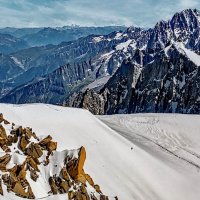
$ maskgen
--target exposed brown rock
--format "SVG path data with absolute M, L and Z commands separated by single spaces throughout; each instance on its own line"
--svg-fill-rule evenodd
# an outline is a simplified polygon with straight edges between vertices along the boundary
M 21 136 L 19 143 L 19 148 L 24 152 L 26 148 L 29 143 L 29 141 L 25 136 Z
M 56 150 L 57 148 L 57 142 L 51 141 L 47 144 L 47 148 L 50 153 Z
M 94 187 L 94 182 L 92 178 L 91 178 L 89 174 L 85 174 L 85 177 L 89 184 Z
M 38 174 L 37 176 L 37 172 L 35 170 L 31 170 L 30 173 L 31 179 L 36 182 L 39 176 Z
M 35 199 L 35 196 L 33 192 L 31 186 L 30 188 L 30 184 L 28 187 L 27 196 L 28 199 Z
M 24 134 L 27 140 L 28 140 L 33 136 L 32 131 L 30 128 L 24 128 L 23 131 Z
M 100 195 L 100 200 L 109 200 L 108 196 L 102 195 Z
M 6 120 L 5 120 L 2 113 L 0 113 L 0 123 L 4 122 L 4 124 L 11 124 Z
M 4 119 L 4 124 L 10 124 L 10 122 Z
M 42 146 L 46 146 L 52 139 L 53 138 L 49 135 L 38 143 L 40 144 L 38 145 Z
M 16 128 L 11 131 L 12 136 L 13 135 L 16 135 L 17 137 L 21 137 L 23 133 L 23 129 L 22 126 L 20 126 Z
M 68 199 L 71 200 L 75 197 L 73 196 L 75 196 L 73 191 L 69 191 L 68 194 Z
M 7 169 L 6 166 L 10 161 L 11 157 L 8 153 L 1 157 L 0 158 L 0 170 L 7 172 L 1 176 L 4 184 L 7 188 L 7 192 L 12 192 L 21 197 L 31 199 L 35 199 L 31 186 L 28 182 L 26 178 L 27 173 L 29 170 L 31 179 L 36 182 L 39 176 L 36 172 L 39 172 L 39 165 L 43 164 L 44 166 L 48 165 L 51 160 L 51 156 L 53 156 L 53 151 L 56 151 L 57 147 L 57 142 L 52 141 L 52 137 L 50 135 L 40 141 L 36 135 L 31 128 L 16 127 L 13 123 L 11 132 L 7 135 L 2 123 L 0 126 L 0 147 L 6 152 L 10 152 L 10 148 L 7 146 L 12 146 L 13 144 L 18 142 L 17 147 L 22 150 L 20 152 L 15 145 L 14 148 L 16 153 L 23 154 L 27 156 L 25 160 L 22 165 L 16 165 L 10 169 Z M 81 147 L 78 154 L 78 158 L 71 157 L 70 155 L 66 156 L 65 161 L 65 166 L 61 170 L 59 175 L 54 175 L 49 178 L 49 184 L 51 188 L 51 193 L 55 194 L 59 194 L 68 193 L 69 199 L 78 200 L 98 200 L 94 195 L 90 198 L 87 191 L 86 185 L 86 181 L 92 186 L 94 187 L 98 194 L 102 194 L 99 186 L 94 184 L 94 182 L 91 177 L 87 173 L 86 175 L 83 168 L 86 158 L 86 152 L 84 147 Z M 30 142 L 31 137 L 34 137 L 39 143 Z M 39 159 L 43 154 L 46 156 L 46 161 L 44 158 L 40 163 Z M 0 123 L 4 122 L 5 125 L 5 119 L 3 119 L 3 115 L 0 115 Z M 0 194 L 3 194 L 2 187 L 1 178 L 0 181 Z M 101 195 L 101 200 L 109 200 L 106 196 Z
M 94 185 L 95 190 L 99 193 L 102 193 L 99 185 L 95 184 L 97 185 Z
M 17 178 L 21 180 L 25 180 L 26 178 L 26 173 L 25 169 L 21 167 L 21 169 L 17 177 Z
M 82 175 L 84 163 L 86 158 L 86 152 L 84 147 L 81 147 L 79 151 L 79 155 L 78 159 L 75 159 L 71 160 L 66 164 L 67 170 L 69 174 L 74 180 L 78 178 L 78 177 L 81 178 L 82 178 L 81 173 Z
M 7 153 L 11 152 L 10 148 L 6 145 L 5 145 L 1 147 L 3 151 Z
M 58 189 L 55 183 L 55 181 L 53 177 L 51 177 L 49 178 L 49 182 L 51 189 L 51 190 L 54 195 L 57 194 L 58 194 Z
M 12 137 L 13 139 L 13 143 L 17 143 L 18 141 L 18 137 L 15 133 Z
M 4 118 L 3 119 L 3 115 L 4 114 L 0 113 L 0 124 L 2 122 Z
M 4 146 L 7 142 L 8 141 L 4 138 L 0 137 L 0 147 Z
M 61 174 L 64 180 L 69 181 L 70 179 L 68 174 L 67 171 L 66 167 L 63 167 L 61 171 Z
M 7 154 L 1 157 L 0 158 L 0 170 L 5 170 L 6 169 L 6 165 L 10 162 L 11 158 L 11 155 Z
M 17 182 L 14 187 L 13 190 L 13 192 L 17 195 L 21 197 L 27 197 L 27 194 L 24 189 L 20 182 Z
M 70 187 L 69 186 L 67 181 L 63 181 L 63 179 L 60 184 L 60 189 L 64 191 L 64 193 L 67 193 Z
M 2 180 L 0 178 L 0 195 L 4 196 L 3 195 L 3 191 L 2 184 Z
M 34 158 L 40 158 L 43 154 L 42 150 L 39 144 L 31 143 L 27 149 L 26 148 L 26 153 L 30 156 Z
M 97 197 L 94 196 L 94 194 L 91 195 L 91 200 L 98 200 Z
M 10 135 L 8 135 L 7 145 L 10 146 L 12 146 L 12 144 L 14 140 L 12 136 Z
M 86 193 L 82 193 L 81 191 L 78 191 L 74 193 L 74 200 L 90 200 L 90 198 L 86 190 Z
M 7 135 L 5 130 L 3 126 L 0 124 L 0 137 L 6 140 L 7 140 Z
M 30 167 L 36 171 L 40 172 L 39 171 L 38 164 L 40 163 L 37 163 L 37 161 L 30 157 L 27 157 L 27 163 Z

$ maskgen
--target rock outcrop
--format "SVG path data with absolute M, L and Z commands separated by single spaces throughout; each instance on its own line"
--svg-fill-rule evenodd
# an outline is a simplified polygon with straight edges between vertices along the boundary
M 32 130 L 31 128 L 25 128 L 11 124 L 3 118 L 2 113 L 0 116 L 0 147 L 3 151 L 0 155 L 0 195 L 4 195 L 4 188 L 6 187 L 8 192 L 14 193 L 16 195 L 23 198 L 34 199 L 37 197 L 34 193 L 34 181 L 37 185 L 38 179 L 44 179 L 50 189 L 46 195 L 51 195 L 66 194 L 69 200 L 82 200 L 109 199 L 101 191 L 100 186 L 94 183 L 93 179 L 84 171 L 84 164 L 86 160 L 86 151 L 84 147 L 76 150 L 67 150 L 65 155 L 61 152 L 56 151 L 57 149 L 57 144 L 50 135 L 40 140 Z M 60 166 L 54 163 L 59 157 L 64 165 Z M 12 151 L 7 152 L 11 147 Z M 90 185 L 90 190 L 88 190 L 88 185 Z M 58 170 L 54 169 L 58 168 Z

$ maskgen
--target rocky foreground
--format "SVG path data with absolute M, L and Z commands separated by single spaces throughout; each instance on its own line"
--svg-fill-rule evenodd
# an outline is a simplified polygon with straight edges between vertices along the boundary
M 109 198 L 102 193 L 99 185 L 95 184 L 89 174 L 86 174 L 83 167 L 86 159 L 86 152 L 84 146 L 77 150 L 66 150 L 62 152 L 56 151 L 57 147 L 57 142 L 53 141 L 50 135 L 44 138 L 38 138 L 31 128 L 24 128 L 8 121 L 0 113 L 0 148 L 4 151 L 0 151 L 0 196 L 8 193 L 12 193 L 23 198 L 36 199 L 32 186 L 34 182 L 42 183 L 40 182 L 41 176 L 46 176 L 48 180 L 46 184 L 49 189 L 48 195 L 66 194 L 66 199 L 73 200 L 108 200 Z M 60 162 L 64 164 L 56 164 Z M 119 199 L 116 196 L 115 199 Z

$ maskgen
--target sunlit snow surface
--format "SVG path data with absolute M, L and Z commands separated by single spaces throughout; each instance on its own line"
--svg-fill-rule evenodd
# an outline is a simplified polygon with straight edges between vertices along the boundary
M 91 175 L 96 183 L 100 185 L 103 192 L 110 196 L 117 196 L 121 200 L 199 200 L 200 191 L 200 116 L 188 115 L 156 114 L 115 115 L 111 116 L 102 116 L 96 117 L 84 110 L 72 108 L 67 108 L 42 104 L 20 105 L 14 105 L 0 104 L 0 110 L 9 121 L 26 126 L 32 127 L 37 135 L 52 135 L 55 141 L 58 141 L 59 150 L 80 148 L 82 145 L 86 147 L 87 155 L 85 166 L 85 171 Z M 20 199 L 15 196 L 8 194 L 0 199 Z M 66 195 L 61 195 L 55 198 L 57 199 L 67 199 Z M 53 196 L 45 199 L 55 199 Z M 37 196 L 40 194 L 39 188 Z M 40 188 L 44 187 L 41 183 Z

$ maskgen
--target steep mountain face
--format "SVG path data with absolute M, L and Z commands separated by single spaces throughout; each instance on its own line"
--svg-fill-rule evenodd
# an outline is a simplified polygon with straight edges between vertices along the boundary
M 44 102 L 53 103 L 51 104 L 61 103 L 65 100 L 66 96 L 70 95 L 72 90 L 75 91 L 79 91 L 79 87 L 84 86 L 84 80 L 87 83 L 86 79 L 93 73 L 93 67 L 89 64 L 91 63 L 83 62 L 76 65 L 72 65 L 68 64 L 57 69 L 52 73 L 47 76 L 37 79 L 33 81 L 28 84 L 18 87 L 13 90 L 4 97 L 3 97 L 1 101 L 6 102 L 21 103 Z
M 200 114 L 200 108 L 199 84 L 200 74 L 200 56 L 192 51 L 186 49 L 182 43 L 176 43 L 170 45 L 158 54 L 156 54 L 153 61 L 142 68 L 132 61 L 127 61 L 122 65 L 99 93 L 92 91 L 87 91 L 78 95 L 71 105 L 75 107 L 82 107 L 87 109 L 96 114 L 110 114 L 125 113 L 148 112 L 164 112 L 191 113 Z
M 123 61 L 128 59 L 136 66 L 143 69 L 149 64 L 151 64 L 164 49 L 171 44 L 181 42 L 185 50 L 191 50 L 198 54 L 199 50 L 199 39 L 200 13 L 195 9 L 189 9 L 178 13 L 177 13 L 168 21 L 162 21 L 156 24 L 154 28 L 146 30 L 132 27 L 123 32 L 115 32 L 108 35 L 100 36 L 89 36 L 75 41 L 42 47 L 32 48 L 26 51 L 21 51 L 11 55 L 14 57 L 24 66 L 26 72 L 12 79 L 9 84 L 15 87 L 22 84 L 23 85 L 7 94 L 9 95 L 3 98 L 3 101 L 15 103 L 19 102 L 16 97 L 18 96 L 22 99 L 21 103 L 25 103 L 25 99 L 29 98 L 27 88 L 32 89 L 33 96 L 34 98 L 31 97 L 31 102 L 46 102 L 60 103 L 61 99 L 65 96 L 65 101 L 68 101 L 69 95 L 82 89 L 89 83 L 95 82 L 97 80 L 107 80 L 102 78 L 111 76 L 120 72 L 119 67 L 124 65 Z M 44 99 L 40 97 L 45 94 L 37 92 L 43 87 L 37 79 L 32 82 L 32 79 L 42 76 L 44 81 L 42 85 L 46 86 L 55 81 L 48 81 L 48 77 L 53 77 L 58 66 L 66 65 L 68 63 L 73 66 L 79 66 L 83 63 L 89 63 L 89 67 L 87 69 L 92 72 L 88 74 L 85 70 L 83 70 L 85 79 L 81 79 L 81 84 L 77 85 L 77 81 L 80 79 L 74 78 L 72 85 L 68 85 L 61 98 L 57 98 L 57 96 L 54 92 L 50 91 Z M 121 105 L 120 111 L 113 110 L 107 111 L 107 113 L 124 112 L 129 112 L 127 111 L 123 111 L 123 105 Z M 124 79 L 119 81 L 121 82 L 123 87 L 128 87 L 127 90 L 131 90 Z M 70 82 L 64 72 L 62 76 L 67 84 Z M 70 68 L 68 74 L 73 74 L 73 69 Z M 55 100 L 49 101 L 54 96 L 55 94 Z M 111 77 L 110 82 L 112 83 L 113 79 Z M 160 65 L 158 69 L 162 70 Z M 102 82 L 103 86 L 106 82 Z M 128 102 L 133 100 L 128 99 Z M 28 82 L 29 87 L 26 86 Z M 74 104 L 70 102 L 69 105 Z M 126 75 L 123 76 L 127 79 Z
M 107 61 L 109 58 L 108 52 L 112 52 L 116 45 L 128 40 L 128 37 L 122 38 L 117 37 L 123 33 L 115 32 L 105 36 L 87 36 L 89 37 L 79 39 L 79 40 L 66 43 L 62 43 L 58 46 L 50 45 L 43 47 L 37 47 L 15 53 L 10 56 L 14 57 L 23 67 L 25 72 L 7 81 L 7 85 L 12 85 L 13 88 L 20 85 L 26 87 L 27 83 L 32 84 L 29 82 L 38 77 L 44 76 L 45 80 L 46 79 L 45 75 L 53 77 L 55 73 L 53 72 L 60 66 L 68 65 L 68 73 L 71 74 L 76 73 L 76 76 L 68 77 L 64 74 L 62 75 L 67 83 L 69 78 L 72 79 L 81 75 L 78 74 L 83 74 L 81 76 L 88 77 L 88 70 L 94 72 L 90 74 L 90 82 L 95 79 L 113 73 L 115 62 L 110 62 L 109 65 L 110 69 L 108 74 L 108 70 L 103 70 L 103 66 L 107 66 Z M 133 38 L 138 38 L 141 30 L 135 28 L 135 32 L 131 34 Z M 84 70 L 82 66 L 88 65 L 87 70 Z M 81 79 L 76 79 L 76 78 L 72 81 L 75 82 Z M 33 83 L 37 82 L 37 78 Z M 83 86 L 87 83 L 82 83 Z M 72 66 L 77 66 L 75 68 Z M 23 91 L 20 92 L 23 94 Z
M 8 34 L 0 34 L 0 53 L 8 54 L 14 52 L 18 51 L 22 49 L 28 48 L 29 47 L 28 42 L 27 44 L 24 40 L 20 39 Z
M 4 119 L 3 114 L 0 114 L 0 146 L 1 150 L 0 155 L 0 196 L 7 196 L 9 193 L 14 194 L 22 198 L 32 199 L 39 198 L 47 198 L 49 195 L 66 194 L 69 200 L 76 199 L 94 200 L 98 199 L 107 200 L 109 198 L 102 193 L 99 185 L 95 184 L 89 174 L 86 174 L 83 167 L 86 160 L 86 151 L 83 145 L 80 149 L 72 150 L 57 151 L 57 142 L 53 141 L 52 137 L 49 135 L 43 138 L 39 138 L 32 129 L 28 127 L 24 128 L 21 126 L 17 126 L 13 123 L 11 123 Z
M 116 72 L 109 80 L 99 94 L 98 94 L 94 91 L 89 89 L 84 92 L 79 93 L 75 99 L 73 100 L 72 107 L 80 107 L 85 108 L 96 114 L 102 114 L 121 113 L 121 111 L 125 109 L 126 106 L 130 104 L 131 99 L 132 95 L 132 87 L 135 87 L 136 82 L 137 84 L 137 79 L 138 79 L 141 71 L 141 67 L 139 65 L 135 65 L 129 61 L 124 61 L 121 66 Z

